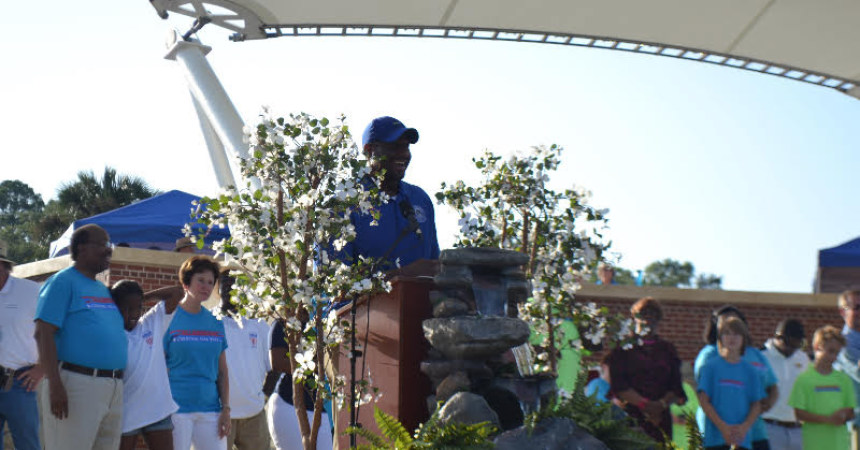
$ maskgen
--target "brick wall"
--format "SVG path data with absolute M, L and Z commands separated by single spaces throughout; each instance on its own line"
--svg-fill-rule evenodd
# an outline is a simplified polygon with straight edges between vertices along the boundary
M 841 328 L 842 322 L 836 307 L 836 294 L 763 293 L 759 292 L 719 291 L 612 285 L 608 286 L 584 285 L 578 294 L 578 299 L 583 302 L 593 301 L 599 304 L 609 306 L 614 312 L 627 315 L 633 302 L 645 296 L 652 296 L 660 301 L 664 309 L 664 319 L 661 324 L 660 334 L 675 344 L 685 362 L 693 360 L 701 347 L 704 324 L 713 310 L 725 304 L 737 305 L 747 317 L 755 345 L 760 346 L 773 332 L 778 322 L 786 318 L 797 318 L 803 322 L 809 341 L 815 329 L 828 323 Z M 109 286 L 122 279 L 130 279 L 138 282 L 145 291 L 179 284 L 177 270 L 188 255 L 173 252 L 123 248 L 116 248 L 110 269 L 98 277 Z M 15 267 L 13 275 L 40 281 L 72 263 L 66 256 Z
M 138 282 L 145 292 L 163 287 L 179 285 L 178 268 L 190 255 L 172 252 L 127 248 L 115 248 L 109 269 L 97 275 L 97 279 L 109 286 L 123 279 L 129 279 Z M 58 271 L 71 265 L 73 261 L 67 256 L 16 266 L 13 272 L 15 276 L 29 279 L 38 282 L 42 282 Z
M 180 282 L 178 275 L 178 267 L 168 267 L 144 264 L 112 263 L 108 273 L 107 281 L 109 286 L 121 280 L 126 279 L 132 280 L 137 282 L 145 292 L 164 287 L 177 286 Z M 144 311 L 155 304 L 157 300 L 152 300 L 144 303 Z
M 630 306 L 641 297 L 651 296 L 660 301 L 665 316 L 660 325 L 659 334 L 676 346 L 683 361 L 692 362 L 704 344 L 702 336 L 707 322 L 713 310 L 727 304 L 735 305 L 743 312 L 749 323 L 754 345 L 759 347 L 771 336 L 780 320 L 795 318 L 803 323 L 809 342 L 815 329 L 828 324 L 842 328 L 843 322 L 836 307 L 836 294 L 797 294 L 757 293 L 730 291 L 710 291 L 628 286 L 584 286 L 577 298 L 584 302 L 592 301 L 598 304 L 607 306 L 615 313 L 629 315 Z
M 111 264 L 109 280 L 111 284 L 123 279 L 128 279 L 133 280 L 139 283 L 145 292 L 159 288 L 178 285 L 179 281 L 177 273 L 179 268 L 131 264 Z
M 664 313 L 664 318 L 660 325 L 659 333 L 662 337 L 675 345 L 682 359 L 686 361 L 693 361 L 704 344 L 702 336 L 711 312 L 725 304 L 673 301 L 662 301 L 661 305 Z M 828 324 L 841 328 L 842 320 L 836 308 L 769 305 L 736 305 L 745 315 L 749 323 L 754 345 L 761 346 L 773 333 L 778 323 L 783 319 L 792 318 L 799 319 L 804 325 L 809 342 L 815 329 Z M 599 304 L 608 306 L 612 311 L 621 314 L 629 314 L 630 307 L 635 300 L 629 299 L 596 299 L 589 299 Z

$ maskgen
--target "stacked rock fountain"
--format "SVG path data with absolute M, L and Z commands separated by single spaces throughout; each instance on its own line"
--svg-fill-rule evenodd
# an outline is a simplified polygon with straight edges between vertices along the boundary
M 504 356 L 510 349 L 526 342 L 530 332 L 528 324 L 517 317 L 517 306 L 529 296 L 530 286 L 521 268 L 529 261 L 527 255 L 513 251 L 491 248 L 465 248 L 444 250 L 440 258 L 440 273 L 435 277 L 436 289 L 429 294 L 433 307 L 433 318 L 423 321 L 424 335 L 433 347 L 420 369 L 431 379 L 435 393 L 427 401 L 432 412 L 439 401 L 445 403 L 440 414 L 443 419 L 468 422 L 491 421 L 504 430 L 522 425 L 524 404 L 535 399 L 522 399 L 521 391 L 524 385 L 535 386 L 535 382 L 526 382 L 520 377 L 512 360 L 505 361 Z M 543 387 L 554 386 L 554 381 L 538 384 L 538 393 Z

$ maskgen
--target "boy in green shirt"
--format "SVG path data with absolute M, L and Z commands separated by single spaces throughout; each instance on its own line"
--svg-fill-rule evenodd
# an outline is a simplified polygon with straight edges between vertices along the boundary
M 814 363 L 797 378 L 787 404 L 795 408 L 796 416 L 802 423 L 802 437 L 804 449 L 850 449 L 849 433 L 844 423 L 854 418 L 853 410 L 856 405 L 853 383 L 849 377 L 841 372 L 833 370 L 832 365 L 845 343 L 845 339 L 837 328 L 829 325 L 814 331 L 813 346 L 815 357 Z

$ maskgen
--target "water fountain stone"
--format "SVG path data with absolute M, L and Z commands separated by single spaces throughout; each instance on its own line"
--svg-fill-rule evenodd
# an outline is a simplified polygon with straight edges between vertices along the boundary
M 505 430 L 522 423 L 521 399 L 517 396 L 515 386 L 517 382 L 509 377 L 500 380 L 500 368 L 511 367 L 501 357 L 512 348 L 528 341 L 530 330 L 528 324 L 517 317 L 517 304 L 526 300 L 530 292 L 530 285 L 521 268 L 528 262 L 528 256 L 522 253 L 494 248 L 463 248 L 443 251 L 440 260 L 440 271 L 435 280 L 437 288 L 430 295 L 433 306 L 434 318 L 423 321 L 424 334 L 433 347 L 430 358 L 422 363 L 421 370 L 430 377 L 436 394 L 427 400 L 432 409 L 436 400 L 445 401 L 457 396 L 458 402 L 479 402 L 473 407 L 495 409 Z M 459 395 L 467 390 L 479 395 Z

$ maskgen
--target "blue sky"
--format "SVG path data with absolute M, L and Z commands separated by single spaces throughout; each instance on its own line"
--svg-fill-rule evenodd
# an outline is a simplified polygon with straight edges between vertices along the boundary
M 522 43 L 401 38 L 290 38 L 232 43 L 217 29 L 204 29 L 199 38 L 214 48 L 208 58 L 247 124 L 254 121 L 263 104 L 282 114 L 301 111 L 336 117 L 343 112 L 356 135 L 375 115 L 394 115 L 422 133 L 406 179 L 434 193 L 442 181 L 475 178 L 469 159 L 485 148 L 504 154 L 534 145 L 557 143 L 565 148 L 562 168 L 553 181 L 559 190 L 576 183 L 593 191 L 592 205 L 610 208 L 610 237 L 621 266 L 638 269 L 659 258 L 691 260 L 699 271 L 723 275 L 726 289 L 809 292 L 814 274 L 817 252 L 860 235 L 856 174 L 860 101 L 831 90 L 770 76 L 696 62 L 602 50 Z M 179 189 L 201 195 L 214 193 L 217 187 L 182 74 L 173 62 L 164 60 L 164 38 L 172 25 L 186 30 L 190 23 L 185 19 L 160 20 L 145 0 L 122 2 L 95 0 L 85 7 L 53 0 L 44 3 L 14 2 L 0 21 L 4 70 L 0 71 L 0 134 L 5 147 L 0 179 L 20 179 L 50 199 L 58 186 L 86 168 L 100 172 L 105 164 L 144 178 L 160 190 Z M 443 248 L 451 244 L 457 218 L 439 207 L 437 223 Z

